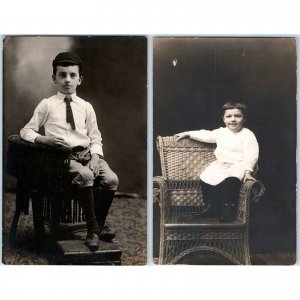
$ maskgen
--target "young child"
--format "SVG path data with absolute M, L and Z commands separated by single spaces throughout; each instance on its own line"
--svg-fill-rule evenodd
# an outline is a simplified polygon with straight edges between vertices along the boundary
M 28 142 L 45 144 L 53 147 L 58 146 L 64 146 L 69 147 L 73 150 L 70 159 L 70 170 L 69 170 L 74 188 L 81 204 L 86 218 L 87 234 L 85 244 L 93 250 L 99 249 L 99 239 L 107 241 L 111 241 L 115 236 L 105 224 L 105 221 L 118 185 L 118 177 L 109 167 L 104 158 L 103 154 L 101 133 L 98 128 L 96 116 L 95 112 L 91 104 L 77 96 L 76 91 L 77 87 L 82 83 L 82 63 L 80 58 L 72 52 L 62 52 L 57 55 L 52 63 L 53 71 L 52 79 L 57 86 L 58 90 L 57 94 L 49 98 L 42 100 L 37 106 L 31 119 L 20 132 L 22 138 Z M 45 136 L 39 134 L 38 131 L 44 125 Z
M 244 127 L 247 117 L 247 108 L 245 104 L 230 102 L 224 104 L 222 111 L 222 115 L 225 126 L 212 131 L 204 130 L 184 132 L 177 134 L 178 140 L 188 138 L 202 142 L 211 143 L 216 143 L 217 146 L 215 150 L 216 161 L 212 162 L 200 175 L 201 183 L 201 187 L 204 199 L 210 200 L 212 206 L 210 211 L 219 217 L 220 221 L 227 222 L 234 221 L 241 183 L 247 180 L 256 180 L 253 176 L 258 159 L 259 153 L 259 147 L 255 136 L 252 131 Z

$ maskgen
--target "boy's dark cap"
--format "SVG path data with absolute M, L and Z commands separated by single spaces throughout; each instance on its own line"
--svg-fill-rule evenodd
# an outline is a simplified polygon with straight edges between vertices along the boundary
M 63 53 L 59 53 L 55 58 L 52 63 L 52 66 L 56 66 L 60 64 L 71 63 L 69 64 L 80 65 L 82 64 L 80 57 L 73 53 L 69 52 L 61 52 Z

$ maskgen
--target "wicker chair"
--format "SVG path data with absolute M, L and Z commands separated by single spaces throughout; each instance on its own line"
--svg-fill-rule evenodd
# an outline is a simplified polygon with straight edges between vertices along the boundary
M 160 237 L 159 264 L 176 264 L 181 258 L 190 253 L 203 250 L 215 252 L 224 256 L 232 262 L 236 264 L 251 264 L 250 258 L 248 237 L 250 200 L 257 202 L 263 194 L 265 189 L 263 183 L 259 181 L 246 181 L 242 186 L 240 192 L 239 203 L 235 221 L 228 223 L 220 223 L 217 219 L 205 218 L 204 214 L 210 207 L 209 203 L 204 202 L 202 196 L 199 179 L 199 175 L 215 158 L 214 154 L 215 144 L 210 144 L 202 143 L 186 139 L 177 141 L 175 137 L 157 137 L 157 147 L 160 157 L 162 172 L 162 177 L 154 177 L 154 201 L 158 201 L 160 206 Z
M 25 141 L 18 135 L 11 135 L 9 139 L 7 170 L 8 174 L 17 178 L 16 207 L 10 231 L 10 244 L 15 245 L 17 228 L 20 215 L 22 212 L 27 215 L 29 212 L 29 200 L 32 199 L 32 206 L 35 236 L 38 241 L 44 240 L 45 232 L 44 224 L 50 225 L 50 231 L 52 238 L 56 239 L 60 222 L 70 223 L 81 222 L 84 218 L 81 207 L 77 201 L 73 201 L 75 196 L 72 193 L 69 175 L 69 157 L 71 149 L 63 147 L 50 147 L 45 145 L 30 143 Z M 84 224 L 76 224 L 74 229 L 80 231 L 85 228 Z

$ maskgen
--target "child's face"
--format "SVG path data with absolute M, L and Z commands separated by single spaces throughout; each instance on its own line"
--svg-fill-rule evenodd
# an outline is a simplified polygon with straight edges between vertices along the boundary
M 237 108 L 233 109 L 229 109 L 225 111 L 223 118 L 223 120 L 227 128 L 233 132 L 239 132 L 243 127 L 245 120 L 243 113 L 240 109 L 235 109 Z
M 70 95 L 76 92 L 76 88 L 80 85 L 82 81 L 82 77 L 80 76 L 79 75 L 79 67 L 76 65 L 73 65 L 69 66 L 57 66 L 57 70 L 55 75 L 52 76 L 54 83 L 58 85 L 58 90 L 62 93 Z

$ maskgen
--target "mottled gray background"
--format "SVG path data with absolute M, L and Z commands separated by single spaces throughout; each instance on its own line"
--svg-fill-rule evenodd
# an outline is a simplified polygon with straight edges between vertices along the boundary
M 103 137 L 104 154 L 112 169 L 118 174 L 120 182 L 119 191 L 124 192 L 137 193 L 141 195 L 146 195 L 146 184 L 147 164 L 146 157 L 147 125 L 147 39 L 143 37 L 111 37 L 107 36 L 75 37 L 40 37 L 16 36 L 4 38 L 3 88 L 4 94 L 4 126 L 3 144 L 4 188 L 14 188 L 14 181 L 5 173 L 7 144 L 7 137 L 12 134 L 16 134 L 29 121 L 36 106 L 43 98 L 50 97 L 58 91 L 52 81 L 52 61 L 58 52 L 73 51 L 79 55 L 83 62 L 83 84 L 77 88 L 78 95 L 92 104 L 97 114 L 98 124 Z

